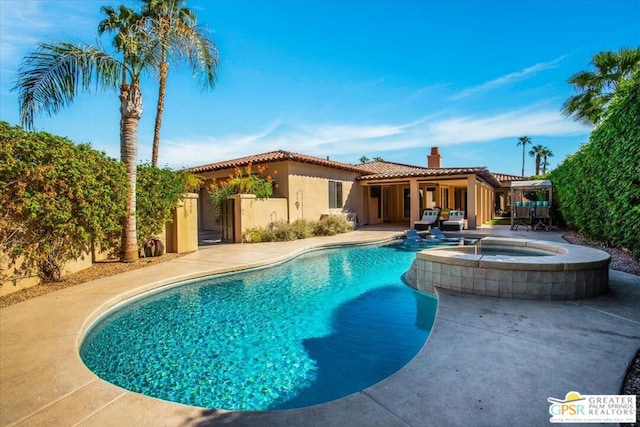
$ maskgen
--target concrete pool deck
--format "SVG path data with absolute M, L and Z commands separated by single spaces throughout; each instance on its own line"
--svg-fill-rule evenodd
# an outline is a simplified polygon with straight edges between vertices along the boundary
M 96 426 L 147 425 L 188 426 L 193 425 L 310 426 L 543 425 L 549 422 L 547 397 L 563 398 L 570 390 L 585 394 L 618 394 L 627 368 L 640 346 L 640 277 L 610 270 L 610 293 L 597 298 L 571 302 L 515 300 L 459 294 L 440 290 L 436 320 L 429 339 L 418 355 L 398 373 L 364 391 L 333 402 L 302 409 L 254 413 L 218 411 L 186 406 L 138 395 L 101 380 L 84 366 L 78 354 L 78 347 L 84 331 L 105 308 L 135 294 L 170 283 L 208 274 L 276 262 L 315 247 L 345 243 L 363 243 L 387 239 L 397 234 L 399 229 L 368 228 L 344 235 L 303 240 L 295 242 L 212 246 L 172 261 L 79 285 L 26 301 L 0 310 L 0 425 L 77 425 Z M 497 227 L 473 233 L 562 241 L 560 232 L 514 232 Z

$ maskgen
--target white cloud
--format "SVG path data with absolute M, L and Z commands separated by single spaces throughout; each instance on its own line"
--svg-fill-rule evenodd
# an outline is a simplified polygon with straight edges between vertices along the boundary
M 430 141 L 443 145 L 451 145 L 474 142 L 482 142 L 525 135 L 536 136 L 561 136 L 578 135 L 588 133 L 589 129 L 581 124 L 564 117 L 559 111 L 549 110 L 543 110 L 533 111 L 526 109 L 485 117 L 456 117 L 429 124 L 426 130 Z
M 453 117 L 429 116 L 413 122 L 401 124 L 308 124 L 287 123 L 280 120 L 262 130 L 244 135 L 233 135 L 196 139 L 162 142 L 160 164 L 166 162 L 172 167 L 183 167 L 200 165 L 280 149 L 321 157 L 329 156 L 333 157 L 375 152 L 380 153 L 434 145 L 447 146 L 470 143 L 479 143 L 506 138 L 516 138 L 523 135 L 533 137 L 568 136 L 588 134 L 590 129 L 563 116 L 560 112 L 544 108 L 534 109 L 525 109 L 488 116 L 463 116 Z
M 556 68 L 558 63 L 566 57 L 563 56 L 546 63 L 538 63 L 519 71 L 507 74 L 487 82 L 465 89 L 450 97 L 451 100 L 458 100 L 476 93 L 492 89 L 496 87 L 507 85 L 515 81 L 521 80 L 533 75 L 538 72 L 550 69 Z

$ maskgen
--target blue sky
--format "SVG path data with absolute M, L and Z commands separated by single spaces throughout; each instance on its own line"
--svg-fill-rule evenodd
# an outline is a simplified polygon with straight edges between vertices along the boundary
M 552 168 L 587 141 L 591 129 L 561 115 L 562 102 L 574 93 L 565 80 L 578 71 L 589 69 L 592 56 L 599 51 L 640 46 L 640 0 L 434 1 L 353 1 L 222 1 L 188 0 L 186 5 L 196 11 L 199 24 L 206 27 L 219 50 L 220 68 L 215 90 L 201 92 L 187 65 L 170 71 L 160 150 L 160 165 L 179 168 L 281 149 L 357 164 L 361 156 L 424 166 L 430 146 L 440 146 L 445 167 L 485 166 L 494 172 L 520 175 L 523 151 L 516 145 L 519 136 L 528 135 L 534 143 L 548 146 L 556 156 L 549 159 Z M 21 59 L 39 42 L 68 41 L 97 42 L 96 30 L 102 4 L 140 6 L 136 1 L 79 0 L 4 0 L 0 2 L 1 90 L 0 119 L 16 125 L 19 117 L 17 93 L 11 91 Z M 35 128 L 87 143 L 119 159 L 119 105 L 116 93 L 80 93 L 72 105 L 53 116 L 37 116 Z M 144 112 L 139 131 L 139 162 L 150 161 L 157 91 L 153 74 L 143 83 Z M 525 174 L 534 173 L 533 158 L 526 157 Z M 100 41 L 108 48 L 111 41 L 104 36 Z

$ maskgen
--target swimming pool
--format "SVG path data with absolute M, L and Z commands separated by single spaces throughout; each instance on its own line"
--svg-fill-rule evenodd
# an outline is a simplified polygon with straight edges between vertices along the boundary
M 407 363 L 423 346 L 435 318 L 436 298 L 406 287 L 400 279 L 415 258 L 415 253 L 403 251 L 392 245 L 341 248 L 311 252 L 274 267 L 209 278 L 186 284 L 147 296 L 122 306 L 103 318 L 90 329 L 82 343 L 80 353 L 85 364 L 101 378 L 134 392 L 189 405 L 228 410 L 257 410 L 297 408 L 330 401 L 364 389 L 391 375 Z

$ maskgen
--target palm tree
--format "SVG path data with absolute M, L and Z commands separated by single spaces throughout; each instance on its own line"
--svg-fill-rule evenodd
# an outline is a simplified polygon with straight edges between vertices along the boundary
M 186 0 L 143 0 L 144 5 L 141 12 L 146 21 L 151 34 L 158 39 L 160 61 L 158 69 L 159 81 L 158 99 L 155 123 L 152 153 L 152 165 L 157 167 L 160 138 L 160 132 L 165 101 L 166 85 L 169 68 L 169 60 L 184 60 L 193 66 L 195 74 L 203 77 L 204 87 L 214 87 L 219 60 L 215 44 L 203 33 L 196 28 L 197 17 L 193 11 L 183 6 Z
M 362 164 L 366 163 L 370 161 L 368 157 L 365 155 L 364 155 L 359 158 L 361 159 L 359 159 Z
M 546 147 L 544 147 L 544 149 L 540 154 L 542 157 L 543 161 L 541 162 L 542 172 L 543 175 L 546 174 L 547 167 L 549 166 L 549 162 L 547 161 L 548 157 L 553 157 L 554 155 L 552 151 Z
M 35 51 L 25 56 L 19 70 L 15 87 L 19 92 L 21 123 L 28 128 L 32 128 L 35 114 L 43 112 L 54 114 L 73 101 L 78 91 L 90 91 L 95 82 L 97 88 L 116 90 L 119 86 L 120 110 L 121 114 L 120 131 L 121 160 L 127 168 L 129 192 L 127 200 L 120 252 L 120 260 L 126 262 L 135 261 L 138 257 L 136 234 L 136 170 L 138 126 L 142 113 L 142 96 L 140 88 L 140 76 L 143 71 L 156 68 L 159 61 L 155 54 L 156 50 L 141 28 L 134 12 L 121 6 L 116 14 L 114 9 L 102 8 L 111 24 L 118 32 L 114 40 L 117 52 L 123 54 L 121 59 L 93 46 L 63 42 L 49 44 L 41 43 Z
M 640 48 L 621 48 L 618 52 L 612 51 L 606 51 L 595 54 L 591 62 L 594 67 L 595 71 L 581 71 L 570 77 L 568 81 L 578 93 L 565 101 L 562 108 L 563 113 L 568 116 L 572 116 L 577 120 L 587 123 L 596 124 L 600 121 L 616 90 L 621 81 L 630 77 L 635 70 L 640 70 Z
M 524 177 L 525 157 L 525 146 L 532 143 L 530 138 L 527 136 L 523 136 L 519 138 L 519 142 L 517 144 L 517 146 L 523 145 L 522 146 L 523 151 L 522 156 L 522 177 Z
M 535 175 L 539 175 L 541 162 L 542 154 L 546 148 L 543 145 L 539 144 L 534 146 L 533 146 L 529 152 L 529 156 L 532 157 L 536 156 L 535 157 Z

